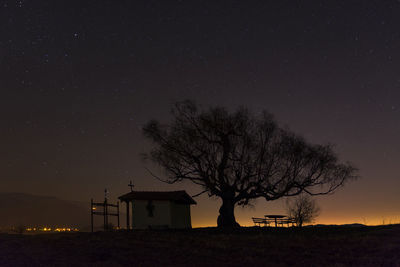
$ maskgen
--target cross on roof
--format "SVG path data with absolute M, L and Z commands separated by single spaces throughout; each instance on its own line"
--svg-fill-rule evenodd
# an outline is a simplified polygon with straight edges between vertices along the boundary
M 133 185 L 132 180 L 129 181 L 131 182 L 127 185 L 130 187 L 132 193 L 134 185 L 134 183 Z

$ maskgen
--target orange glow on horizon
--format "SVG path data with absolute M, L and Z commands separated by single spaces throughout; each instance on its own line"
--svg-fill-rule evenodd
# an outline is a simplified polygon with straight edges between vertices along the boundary
M 359 224 L 370 226 L 385 225 L 396 224 L 400 224 L 400 212 L 399 215 L 387 216 L 372 216 L 364 218 L 355 218 L 349 217 L 347 218 L 343 217 L 337 218 L 339 217 L 324 217 L 318 218 L 311 224 L 315 225 L 319 224 L 330 225 Z M 197 221 L 192 219 L 192 228 L 214 227 L 218 226 L 217 225 L 217 218 L 211 218 L 209 219 L 204 219 Z M 241 226 L 248 227 L 254 226 L 254 224 L 250 218 L 235 218 Z

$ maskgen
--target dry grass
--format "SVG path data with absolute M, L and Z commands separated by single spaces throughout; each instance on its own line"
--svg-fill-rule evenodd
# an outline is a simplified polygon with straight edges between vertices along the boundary
M 232 232 L 222 232 L 215 228 L 201 229 L 195 229 L 187 231 L 146 231 L 99 233 L 69 233 L 30 235 L 0 234 L 0 266 L 122 266 L 133 265 L 137 266 L 164 265 L 189 265 L 193 266 L 208 265 L 230 265 L 235 266 L 260 264 L 274 266 L 400 266 L 400 225 L 390 225 L 374 227 L 316 227 L 300 229 L 248 228 L 239 229 Z

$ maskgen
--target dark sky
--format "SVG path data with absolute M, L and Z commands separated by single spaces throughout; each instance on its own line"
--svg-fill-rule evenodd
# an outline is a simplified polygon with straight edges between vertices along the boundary
M 318 199 L 322 209 L 319 222 L 360 222 L 365 223 L 400 222 L 400 72 L 400 1 L 343 0 L 295 1 L 224 1 L 36 0 L 0 1 L 0 148 L 0 192 L 23 192 L 86 201 L 92 197 L 101 198 L 105 187 L 109 188 L 112 198 L 127 192 L 129 179 L 133 179 L 137 190 L 162 190 L 185 189 L 192 195 L 201 190 L 188 184 L 170 186 L 161 184 L 147 173 L 139 155 L 149 148 L 140 131 L 142 125 L 151 118 L 168 121 L 170 106 L 175 101 L 190 98 L 203 105 L 221 105 L 233 109 L 243 104 L 256 112 L 266 109 L 275 114 L 278 121 L 315 143 L 333 143 L 341 158 L 352 162 L 359 168 L 362 179 L 352 183 L 334 195 Z M 215 224 L 219 202 L 202 197 L 193 209 L 193 225 Z M 268 212 L 283 212 L 283 201 L 269 204 L 261 199 L 253 209 L 237 210 L 238 222 L 244 224 L 250 223 L 250 217 Z

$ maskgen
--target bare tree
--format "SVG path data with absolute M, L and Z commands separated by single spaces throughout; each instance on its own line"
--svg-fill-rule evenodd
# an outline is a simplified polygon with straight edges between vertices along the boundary
M 315 219 L 320 213 L 320 209 L 316 203 L 317 202 L 308 195 L 302 194 L 293 199 L 287 201 L 287 211 L 289 215 L 295 222 L 298 227 L 302 227 L 304 223 L 312 223 Z
M 220 107 L 201 109 L 191 101 L 177 102 L 172 109 L 173 121 L 168 125 L 163 125 L 154 120 L 148 122 L 143 128 L 144 135 L 150 139 L 155 146 L 147 156 L 164 169 L 166 175 L 165 179 L 153 174 L 157 178 L 168 183 L 173 183 L 188 180 L 202 187 L 203 191 L 197 195 L 204 193 L 221 198 L 222 202 L 219 212 L 218 227 L 234 227 L 239 226 L 235 220 L 234 211 L 235 205 L 248 205 L 250 201 L 261 197 L 269 201 L 306 192 L 311 195 L 327 194 L 334 191 L 355 175 L 356 170 L 350 163 L 340 163 L 337 156 L 329 145 L 313 145 L 308 143 L 301 137 L 285 129 L 280 128 L 269 113 L 264 112 L 256 116 L 243 107 L 231 113 Z

